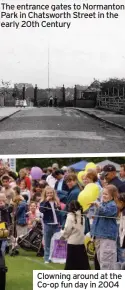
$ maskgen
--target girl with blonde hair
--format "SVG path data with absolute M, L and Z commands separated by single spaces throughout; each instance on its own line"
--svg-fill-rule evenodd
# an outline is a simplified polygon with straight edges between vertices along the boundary
M 106 186 L 103 190 L 102 197 L 102 201 L 101 203 L 93 202 L 97 208 L 95 217 L 92 225 L 91 232 L 92 237 L 95 239 L 95 247 L 98 261 L 100 265 L 100 270 L 114 270 L 117 260 L 117 245 L 116 243 L 118 235 L 118 228 L 117 221 L 118 209 L 115 200 L 117 200 L 118 192 L 117 188 L 113 185 L 111 184 Z
M 60 203 L 56 193 L 54 189 L 53 190 L 50 186 L 46 186 L 46 187 L 43 193 L 42 199 L 40 205 L 40 212 L 43 213 L 44 232 L 44 242 L 45 246 L 44 251 L 44 257 L 45 263 L 49 263 L 50 249 L 51 239 L 54 233 L 58 232 L 59 231 L 60 217 Z
M 42 202 L 46 201 L 47 195 L 47 194 L 50 190 L 53 194 L 53 199 L 52 197 L 53 201 L 55 201 L 58 206 L 60 206 L 60 202 L 56 192 L 54 189 L 49 186 L 46 186 L 44 190 L 43 190 L 41 202 Z

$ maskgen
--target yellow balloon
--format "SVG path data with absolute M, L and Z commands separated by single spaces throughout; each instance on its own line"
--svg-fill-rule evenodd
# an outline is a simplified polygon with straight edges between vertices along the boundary
M 86 235 L 85 234 L 84 243 L 84 244 L 86 248 L 87 254 L 89 257 L 90 258 L 94 258 L 95 252 L 95 246 L 93 241 L 92 241 L 90 236 Z
M 81 191 L 78 197 L 78 201 L 81 205 L 83 207 L 83 211 L 85 211 L 90 207 L 90 203 L 94 202 L 98 197 L 99 195 L 99 189 L 98 185 L 94 183 L 89 183 L 91 184 L 86 185 L 83 191 Z
M 96 166 L 93 162 L 91 162 L 87 164 L 85 168 L 86 172 L 88 169 L 92 169 L 96 168 Z
M 86 171 L 80 171 L 77 176 L 78 180 L 82 185 L 83 183 L 82 178 L 86 173 Z

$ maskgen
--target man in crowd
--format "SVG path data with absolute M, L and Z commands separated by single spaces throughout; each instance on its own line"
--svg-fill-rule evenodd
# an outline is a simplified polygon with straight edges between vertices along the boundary
M 120 177 L 121 181 L 124 181 L 125 183 L 125 164 L 121 164 L 120 169 Z
M 55 190 L 60 191 L 60 190 L 63 191 L 61 190 L 65 191 L 69 191 L 69 189 L 64 179 L 64 174 L 63 170 L 56 170 L 54 174 L 53 175 L 56 179 L 57 180 L 55 184 Z
M 7 199 L 7 204 L 10 204 L 10 202 L 12 199 L 14 195 L 14 191 L 10 185 L 10 177 L 7 175 L 3 175 L 1 179 L 2 186 L 1 191 L 1 193 L 4 193 Z
M 55 171 L 59 169 L 59 167 L 57 163 L 54 163 L 52 166 L 52 173 L 48 175 L 48 178 L 47 176 L 46 181 L 50 187 L 54 188 L 55 186 L 56 181 L 57 181 L 55 177 L 53 175 Z
M 63 170 L 65 176 L 68 172 L 68 167 L 66 166 L 62 166 L 61 170 Z
M 48 176 L 47 171 L 48 171 L 47 168 L 43 168 L 42 171 L 43 171 L 42 180 L 46 180 L 47 176 Z
M 120 192 L 123 192 L 123 182 L 118 178 L 116 169 L 114 165 L 110 164 L 106 165 L 105 165 L 103 169 L 102 174 L 105 178 L 105 179 L 108 184 L 112 184 L 116 186 L 120 194 Z

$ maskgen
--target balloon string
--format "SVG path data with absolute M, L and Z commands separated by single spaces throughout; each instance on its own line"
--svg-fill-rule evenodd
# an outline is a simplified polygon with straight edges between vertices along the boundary
M 98 217 L 110 219 L 110 218 L 112 219 L 121 220 L 119 219 L 121 218 L 117 217 L 106 216 L 93 214 L 91 215 L 88 213 L 84 214 L 86 213 L 83 213 L 82 216 L 84 216 L 88 218 L 93 218 Z M 67 216 L 68 212 L 63 210 L 55 209 L 55 211 L 65 213 Z M 42 208 L 50 210 L 53 210 L 51 208 L 43 206 L 40 206 L 39 209 Z

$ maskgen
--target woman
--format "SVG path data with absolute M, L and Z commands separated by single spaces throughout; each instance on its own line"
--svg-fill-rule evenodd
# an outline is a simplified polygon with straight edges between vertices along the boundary
M 99 181 L 96 171 L 93 169 L 89 169 L 86 174 L 84 174 L 82 178 L 84 186 L 85 186 L 90 183 L 94 183 L 98 185 L 100 193 L 101 195 L 102 191 L 102 188 Z
M 102 192 L 103 188 L 101 186 L 98 181 L 98 177 L 96 171 L 93 169 L 89 169 L 89 170 L 85 175 L 84 174 L 82 179 L 85 187 L 87 185 L 90 183 L 94 183 L 98 186 L 99 190 L 99 195 L 97 199 L 99 201 L 101 201 L 102 196 Z M 89 215 L 91 215 L 91 217 L 94 213 L 96 209 L 94 206 L 90 208 L 89 211 Z
M 27 174 L 27 170 L 24 168 L 20 170 L 19 173 L 19 185 L 21 181 L 24 180 L 26 184 L 26 188 L 30 190 L 31 188 L 31 181 Z
M 79 194 L 82 189 L 78 183 L 78 181 L 77 177 L 75 173 L 71 173 L 69 174 L 65 177 L 65 181 L 69 189 L 67 196 L 67 202 L 66 209 L 68 209 L 68 207 L 69 203 L 73 200 L 77 200 Z
M 79 194 L 82 189 L 81 188 L 79 184 L 78 185 L 78 180 L 76 175 L 75 173 L 71 173 L 66 176 L 65 177 L 65 181 L 69 189 L 69 190 L 66 195 L 65 197 L 65 201 L 64 201 L 66 205 L 63 212 L 61 212 L 61 221 L 62 227 L 63 229 L 66 219 L 66 212 L 68 212 L 68 207 L 71 201 L 75 200 L 76 202 L 78 198 L 78 196 Z M 61 198 L 60 201 L 62 202 Z

